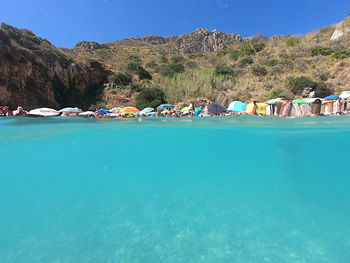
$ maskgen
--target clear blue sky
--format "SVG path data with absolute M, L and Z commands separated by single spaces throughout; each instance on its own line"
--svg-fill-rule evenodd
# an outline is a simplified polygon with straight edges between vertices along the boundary
M 21 28 L 28 28 L 41 37 L 46 38 L 59 47 L 72 47 L 78 42 L 84 40 L 102 42 L 108 42 L 134 36 L 141 36 L 151 34 L 156 34 L 165 36 L 181 34 L 194 31 L 197 27 L 203 27 L 220 31 L 238 33 L 245 37 L 261 33 L 267 36 L 278 34 L 303 34 L 326 25 L 333 24 L 345 18 L 350 12 L 350 0 L 254 0 L 134 0 L 43 0 L 3 0 L 1 4 L 0 21 Z

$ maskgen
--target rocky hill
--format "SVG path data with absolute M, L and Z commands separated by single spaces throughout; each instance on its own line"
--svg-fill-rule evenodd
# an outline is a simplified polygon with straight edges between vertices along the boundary
M 350 17 L 338 24 L 318 29 L 303 36 L 277 35 L 270 38 L 259 35 L 244 39 L 239 34 L 218 32 L 216 30 L 198 29 L 191 33 L 178 36 L 164 37 L 152 35 L 143 37 L 135 37 L 104 44 L 85 41 L 80 42 L 72 49 L 58 49 L 46 40 L 25 29 L 21 30 L 5 24 L 0 27 L 0 104 L 8 104 L 14 107 L 20 104 L 26 107 L 48 106 L 57 108 L 70 105 L 85 107 L 110 107 L 134 104 L 136 95 L 145 88 L 158 87 L 165 92 L 167 101 L 171 103 L 183 103 L 193 98 L 202 98 L 225 104 L 234 99 L 247 101 L 255 99 L 259 101 L 278 96 L 291 97 L 306 96 L 311 94 L 318 96 L 350 89 Z
M 0 30 L 0 105 L 8 105 L 13 108 L 19 105 L 28 108 L 33 108 L 43 106 L 58 108 L 71 105 L 79 105 L 87 107 L 96 100 L 98 94 L 102 89 L 104 83 L 108 81 L 109 71 L 105 69 L 103 65 L 99 63 L 84 64 L 73 59 L 59 49 L 53 46 L 48 40 L 38 37 L 32 32 L 26 29 L 22 30 L 16 28 L 2 23 Z

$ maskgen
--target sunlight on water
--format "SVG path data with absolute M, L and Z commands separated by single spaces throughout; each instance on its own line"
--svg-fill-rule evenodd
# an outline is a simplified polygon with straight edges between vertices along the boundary
M 350 143 L 350 118 L 346 116 L 337 118 L 309 118 L 296 120 L 239 116 L 237 117 L 169 120 L 164 119 L 100 120 L 54 118 L 50 119 L 0 119 L 0 146 L 2 154 L 0 180 L 0 254 L 1 262 L 221 262 L 305 262 L 309 263 L 336 262 L 350 262 L 350 174 L 348 166 Z

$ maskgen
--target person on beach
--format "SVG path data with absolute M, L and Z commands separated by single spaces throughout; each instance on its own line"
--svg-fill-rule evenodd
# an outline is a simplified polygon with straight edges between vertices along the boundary
M 251 114 L 253 115 L 257 115 L 257 107 L 258 109 L 257 101 L 253 101 L 254 106 L 253 107 Z
M 13 116 L 12 110 L 11 112 L 7 106 L 3 106 L 5 107 L 0 108 L 0 116 L 4 116 L 8 117 Z
M 316 99 L 313 104 L 312 109 L 311 117 L 312 116 L 320 116 L 321 109 L 322 103 L 323 102 L 319 99 Z
M 16 111 L 13 111 L 13 116 L 28 116 L 28 112 L 23 109 L 23 107 L 19 106 Z
M 340 115 L 342 114 L 342 110 L 343 102 L 341 98 L 339 96 L 337 100 L 336 101 L 336 105 L 335 103 L 336 109 L 336 115 Z

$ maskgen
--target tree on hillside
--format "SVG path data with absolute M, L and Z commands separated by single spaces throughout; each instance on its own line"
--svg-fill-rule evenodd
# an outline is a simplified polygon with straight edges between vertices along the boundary
M 142 109 L 147 107 L 151 107 L 156 108 L 160 105 L 166 102 L 165 98 L 165 94 L 163 90 L 159 88 L 145 88 L 141 90 L 141 91 L 136 97 L 136 104 L 137 108 Z

